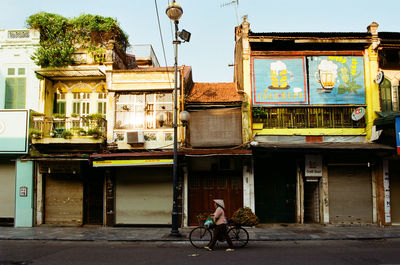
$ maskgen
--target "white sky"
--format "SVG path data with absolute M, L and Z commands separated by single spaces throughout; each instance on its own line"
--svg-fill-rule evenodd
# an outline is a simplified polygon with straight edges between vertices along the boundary
M 365 0 L 337 0 L 333 1 L 325 0 L 274 0 L 239 0 L 239 20 L 246 13 L 252 32 L 365 32 L 367 27 L 373 20 L 379 24 L 379 31 L 400 32 L 400 0 L 383 0 L 379 1 Z M 190 65 L 193 69 L 193 77 L 195 82 L 233 82 L 233 69 L 227 65 L 234 63 L 233 57 L 234 51 L 234 27 L 236 23 L 236 13 L 233 5 L 221 8 L 222 4 L 233 0 L 176 0 L 183 7 L 184 13 L 180 21 L 180 28 L 193 33 L 190 42 L 179 46 L 178 64 Z M 157 20 L 154 0 L 115 0 L 111 1 L 99 0 L 0 0 L 0 5 L 3 11 L 0 17 L 0 28 L 11 29 L 25 28 L 26 18 L 32 14 L 43 11 L 59 14 L 66 17 L 74 17 L 84 13 L 96 14 L 116 18 L 125 32 L 129 35 L 131 44 L 152 44 L 161 65 L 165 66 Z M 173 66 L 173 52 L 171 28 L 170 22 L 165 13 L 169 0 L 157 0 L 162 31 L 167 57 L 168 66 Z

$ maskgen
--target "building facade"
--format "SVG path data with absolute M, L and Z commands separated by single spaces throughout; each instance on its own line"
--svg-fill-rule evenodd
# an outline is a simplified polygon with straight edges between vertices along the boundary
M 198 225 L 197 216 L 204 214 L 208 215 L 214 211 L 213 199 L 223 199 L 225 203 L 225 210 L 228 218 L 239 208 L 245 206 L 252 206 L 254 189 L 252 181 L 251 151 L 243 144 L 241 111 L 242 113 L 242 95 L 237 91 L 235 83 L 195 83 L 186 94 L 185 109 L 190 113 L 190 118 L 186 128 L 186 138 L 185 145 L 182 149 L 183 159 L 184 183 L 184 225 Z
M 247 96 L 248 108 L 243 111 L 243 133 L 245 140 L 251 141 L 254 161 L 254 187 L 255 212 L 262 222 L 285 223 L 314 223 L 355 224 L 372 223 L 385 224 L 384 216 L 387 211 L 384 206 L 383 193 L 383 165 L 384 157 L 393 153 L 394 147 L 371 142 L 376 136 L 373 121 L 377 116 L 376 111 L 380 111 L 379 86 L 374 80 L 378 69 L 378 47 L 377 23 L 371 23 L 367 32 L 351 33 L 274 33 L 269 32 L 255 33 L 250 30 L 250 25 L 246 20 L 236 29 L 235 78 L 239 89 Z
M 0 152 L 0 176 L 1 180 L 0 197 L 0 224 L 13 225 L 17 227 L 29 227 L 33 225 L 33 200 L 34 196 L 33 175 L 33 163 L 28 161 L 22 161 L 20 156 L 28 154 L 29 129 L 31 110 L 38 110 L 39 94 L 39 80 L 37 79 L 34 71 L 37 67 L 31 59 L 32 56 L 39 44 L 39 32 L 32 30 L 2 30 L 0 32 L 0 139 L 1 143 Z

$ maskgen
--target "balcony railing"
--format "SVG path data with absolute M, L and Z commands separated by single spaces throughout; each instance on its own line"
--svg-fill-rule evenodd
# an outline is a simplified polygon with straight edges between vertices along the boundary
M 98 119 L 89 119 L 84 117 L 72 118 L 58 118 L 39 116 L 35 116 L 37 117 L 33 117 L 33 125 L 31 129 L 31 133 L 32 137 L 37 139 L 44 138 L 65 138 L 67 139 L 73 137 L 86 137 L 90 136 L 96 138 L 106 137 L 106 120 L 102 118 Z
M 278 108 L 263 108 L 258 107 L 253 109 L 253 123 L 262 123 L 264 129 L 271 128 L 365 128 L 365 118 L 363 118 L 358 121 L 353 121 L 351 117 L 352 113 L 357 107 L 310 107 Z

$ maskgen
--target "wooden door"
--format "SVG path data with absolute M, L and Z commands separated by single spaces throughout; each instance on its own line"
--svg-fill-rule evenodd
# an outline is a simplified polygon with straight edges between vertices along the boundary
M 85 223 L 93 225 L 103 225 L 103 201 L 104 179 L 101 171 L 97 176 L 95 175 L 88 175 L 85 185 L 85 205 L 86 209 L 85 214 Z
M 294 223 L 296 218 L 296 167 L 295 160 L 288 157 L 281 156 L 269 157 L 264 157 L 262 156 L 255 159 L 255 213 L 259 218 L 261 223 Z
M 238 208 L 243 207 L 243 183 L 242 176 L 236 172 L 219 172 L 214 173 L 210 172 L 194 172 L 189 174 L 189 225 L 198 225 L 197 215 L 201 213 L 205 213 L 208 215 L 214 212 L 215 210 L 213 202 L 214 199 L 223 199 L 225 204 L 225 213 L 228 219 Z

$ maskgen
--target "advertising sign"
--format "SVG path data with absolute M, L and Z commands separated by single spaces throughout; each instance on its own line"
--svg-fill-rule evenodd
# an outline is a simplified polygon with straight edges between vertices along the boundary
M 0 110 L 0 154 L 24 154 L 28 153 L 28 133 L 29 111 L 27 110 Z
M 396 139 L 397 151 L 398 155 L 400 155 L 400 117 L 396 117 L 395 122 Z
M 360 105 L 365 104 L 364 66 L 363 57 L 339 56 L 313 56 L 311 57 L 307 57 L 309 66 L 309 78 L 310 100 L 310 105 L 327 105 L 331 104 L 336 105 L 344 104 L 347 105 L 351 104 Z
M 388 160 L 384 160 L 383 163 L 383 177 L 384 195 L 385 196 L 384 199 L 385 209 L 384 207 L 385 215 L 385 223 L 390 223 L 391 221 L 391 207 L 390 196 L 389 169 L 389 165 Z
M 306 155 L 305 158 L 305 177 L 322 177 L 322 156 L 320 155 Z
M 173 159 L 135 159 L 133 160 L 111 160 L 93 161 L 93 167 L 108 167 L 129 166 L 148 166 L 155 165 L 159 166 L 164 165 L 172 165 L 173 163 Z
M 308 93 L 307 86 L 305 57 L 252 57 L 252 83 L 253 105 L 256 106 L 292 105 L 301 105 L 308 104 Z

